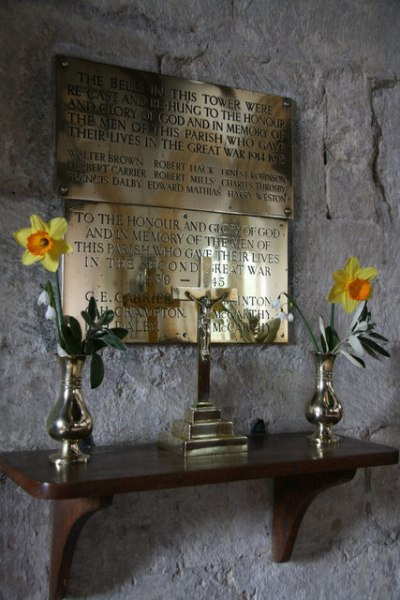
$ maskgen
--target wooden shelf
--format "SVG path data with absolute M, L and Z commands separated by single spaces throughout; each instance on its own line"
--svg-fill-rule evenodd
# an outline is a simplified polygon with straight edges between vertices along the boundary
M 394 464 L 398 462 L 398 449 L 342 437 L 342 443 L 321 450 L 310 445 L 304 433 L 294 433 L 250 437 L 248 452 L 231 454 L 185 458 L 161 449 L 155 444 L 93 447 L 90 463 L 59 470 L 48 462 L 49 450 L 5 453 L 0 454 L 0 470 L 20 487 L 34 497 L 52 501 L 52 534 L 49 600 L 62 599 L 66 591 L 73 552 L 82 527 L 91 514 L 111 504 L 114 495 L 126 493 L 255 479 L 274 478 L 273 546 L 272 552 L 275 562 L 289 561 L 303 515 L 314 497 L 327 488 L 351 480 L 358 468 Z

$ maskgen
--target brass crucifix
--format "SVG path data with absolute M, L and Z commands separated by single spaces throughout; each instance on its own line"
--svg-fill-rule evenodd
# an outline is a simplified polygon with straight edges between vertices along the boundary
M 198 375 L 197 406 L 208 404 L 210 403 L 210 382 L 211 360 L 210 346 L 211 340 L 211 329 L 212 307 L 224 300 L 233 302 L 237 302 L 237 290 L 233 288 L 211 288 L 212 260 L 209 256 L 201 258 L 201 265 L 200 286 L 187 288 L 181 287 L 173 288 L 172 295 L 174 299 L 194 301 L 198 306 L 197 333 L 198 361 Z
M 211 289 L 211 258 L 202 258 L 202 266 L 200 286 L 195 288 L 174 288 L 173 297 L 180 300 L 193 301 L 198 305 L 197 338 L 197 356 L 198 368 L 197 401 L 194 406 L 187 409 L 183 420 L 178 420 L 174 422 L 171 433 L 162 435 L 160 439 L 161 447 L 186 455 L 218 454 L 247 451 L 247 438 L 243 436 L 235 436 L 233 432 L 233 423 L 221 420 L 221 411 L 215 407 L 210 398 L 211 342 L 211 329 L 212 309 L 214 305 L 224 300 L 237 302 L 237 289 Z
M 218 297 L 212 300 L 210 296 L 205 295 L 197 298 L 188 291 L 186 291 L 186 295 L 189 300 L 196 302 L 199 306 L 197 329 L 198 365 L 198 374 L 197 407 L 210 402 L 210 382 L 211 360 L 210 346 L 211 340 L 211 329 L 212 307 L 216 304 L 226 299 L 229 295 L 229 291 L 225 292 Z

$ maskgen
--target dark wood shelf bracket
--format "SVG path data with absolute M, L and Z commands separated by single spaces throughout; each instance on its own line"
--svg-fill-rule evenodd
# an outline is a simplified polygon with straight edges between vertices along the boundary
M 303 517 L 307 509 L 315 497 L 323 491 L 329 488 L 349 481 L 354 477 L 356 469 L 346 471 L 338 471 L 287 477 L 278 477 L 274 479 L 274 504 L 272 538 L 272 557 L 275 562 L 285 562 L 290 559 L 292 552 Z
M 65 597 L 74 550 L 80 533 L 84 525 L 90 517 L 94 513 L 111 505 L 113 496 L 98 498 L 94 497 L 66 499 L 56 500 L 52 501 L 52 532 L 50 562 L 49 587 L 49 600 L 61 600 Z
M 156 443 L 134 446 L 94 447 L 88 464 L 57 470 L 48 460 L 49 450 L 5 453 L 0 455 L 0 471 L 33 497 L 50 500 L 52 504 L 52 537 L 50 555 L 49 600 L 60 600 L 65 597 L 74 550 L 82 528 L 91 515 L 111 505 L 114 495 L 128 493 L 269 478 L 274 480 L 272 547 L 273 560 L 277 562 L 289 561 L 303 516 L 313 499 L 324 490 L 351 480 L 359 468 L 395 464 L 399 461 L 398 449 L 343 437 L 341 443 L 318 451 L 309 444 L 303 432 L 250 437 L 248 441 L 248 452 L 239 452 L 217 457 L 210 455 L 189 459 L 174 453 L 161 450 Z

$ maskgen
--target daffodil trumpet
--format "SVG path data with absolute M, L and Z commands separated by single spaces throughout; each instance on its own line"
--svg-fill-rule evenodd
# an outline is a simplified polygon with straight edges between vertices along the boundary
M 47 295 L 47 299 L 40 297 L 39 303 L 43 303 L 54 309 L 54 313 L 47 311 L 46 315 L 55 314 L 59 353 L 63 355 L 91 355 L 90 379 L 92 388 L 98 387 L 102 382 L 104 375 L 104 366 L 102 358 L 98 352 L 107 346 L 120 350 L 127 349 L 122 341 L 128 331 L 123 328 L 108 328 L 114 317 L 113 310 L 107 310 L 100 314 L 94 297 L 90 298 L 87 308 L 80 313 L 86 325 L 85 337 L 77 319 L 63 314 L 59 277 L 58 270 L 61 255 L 73 252 L 72 246 L 63 239 L 67 229 L 67 221 L 63 218 L 54 218 L 47 223 L 36 215 L 32 215 L 30 219 L 31 227 L 20 229 L 14 233 L 14 238 L 25 250 L 21 259 L 23 264 L 27 266 L 39 263 L 48 271 L 54 274 L 55 279 L 54 287 L 49 279 L 43 288 Z
M 281 296 L 287 297 L 287 306 L 289 311 L 293 309 L 297 311 L 306 328 L 311 341 L 314 352 L 321 353 L 342 354 L 355 365 L 365 367 L 364 357 L 366 354 L 377 359 L 391 356 L 383 346 L 389 340 L 375 331 L 376 325 L 372 320 L 371 313 L 366 302 L 372 297 L 373 289 L 371 282 L 377 275 L 377 269 L 373 267 L 361 268 L 359 261 L 356 257 L 350 257 L 347 261 L 344 268 L 333 273 L 334 284 L 328 295 L 328 300 L 331 304 L 329 325 L 325 326 L 322 316 L 319 317 L 319 337 L 315 335 L 309 322 L 295 300 L 285 292 Z M 350 326 L 344 337 L 340 339 L 335 327 L 335 304 L 341 304 L 346 313 L 354 312 Z

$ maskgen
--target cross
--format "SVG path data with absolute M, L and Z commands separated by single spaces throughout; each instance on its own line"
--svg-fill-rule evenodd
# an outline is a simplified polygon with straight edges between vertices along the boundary
M 146 288 L 145 293 L 151 298 L 157 298 L 157 295 L 166 298 L 150 302 L 146 301 L 136 301 L 128 294 L 123 295 L 123 306 L 129 307 L 132 306 L 149 309 L 154 309 L 154 314 L 152 310 L 147 315 L 147 323 L 148 329 L 147 334 L 148 342 L 153 343 L 159 341 L 158 324 L 158 318 L 155 309 L 167 307 L 175 307 L 179 305 L 179 301 L 171 298 L 169 295 L 157 294 L 156 269 L 151 267 L 145 269 L 145 274 Z
M 187 288 L 178 287 L 172 288 L 172 297 L 181 300 L 189 300 L 197 303 L 199 307 L 197 329 L 198 337 L 197 341 L 198 353 L 198 374 L 197 407 L 200 408 L 213 406 L 210 400 L 210 370 L 211 366 L 210 353 L 211 331 L 211 310 L 214 304 L 224 301 L 238 302 L 237 289 L 231 288 L 211 288 L 212 264 L 212 259 L 204 256 L 201 260 L 201 265 L 200 286 Z

